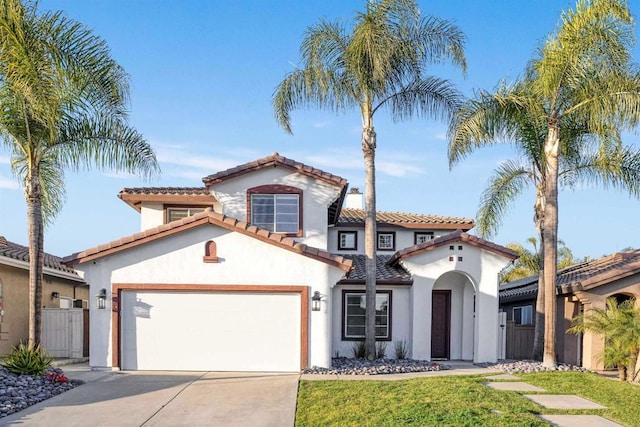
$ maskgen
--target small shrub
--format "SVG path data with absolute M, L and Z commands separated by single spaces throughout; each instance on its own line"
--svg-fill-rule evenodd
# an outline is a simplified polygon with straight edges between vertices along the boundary
M 387 342 L 382 341 L 378 341 L 377 343 L 376 341 L 376 359 L 382 359 L 386 357 Z
M 352 347 L 352 351 L 355 358 L 364 358 L 366 353 L 365 341 L 358 341 L 353 343 Z
M 408 347 L 407 343 L 405 339 L 401 339 L 403 340 L 397 340 L 394 342 L 395 354 L 396 358 L 402 360 L 402 359 L 406 359 L 408 355 Z
M 68 382 L 68 379 L 61 370 L 51 370 L 46 372 L 46 378 L 55 383 L 64 383 Z
M 12 373 L 30 375 L 43 375 L 46 369 L 50 366 L 54 359 L 48 355 L 48 353 L 38 345 L 31 347 L 26 345 L 21 341 L 18 346 L 14 346 L 13 350 L 2 365 L 4 367 Z

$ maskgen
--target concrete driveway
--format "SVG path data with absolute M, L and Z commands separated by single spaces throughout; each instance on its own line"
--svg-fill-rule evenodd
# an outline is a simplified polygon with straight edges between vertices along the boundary
M 76 373 L 71 369 L 64 369 L 70 378 L 82 378 L 88 382 L 84 385 L 33 406 L 13 415 L 0 419 L 0 425 L 129 426 L 195 426 L 199 425 L 242 426 L 294 426 L 298 380 L 299 374 L 197 372 L 95 372 Z

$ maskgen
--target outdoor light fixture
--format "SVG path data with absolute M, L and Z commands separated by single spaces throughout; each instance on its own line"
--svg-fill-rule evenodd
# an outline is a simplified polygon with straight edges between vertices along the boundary
M 321 307 L 321 295 L 319 291 L 315 291 L 311 299 L 312 299 L 312 311 L 320 311 Z
M 106 307 L 106 298 L 107 296 L 106 289 L 104 288 L 100 290 L 98 294 L 96 294 L 96 305 L 97 309 L 105 309 Z
M 55 291 L 53 291 L 51 295 L 51 298 L 54 299 L 58 299 L 60 295 L 59 292 Z

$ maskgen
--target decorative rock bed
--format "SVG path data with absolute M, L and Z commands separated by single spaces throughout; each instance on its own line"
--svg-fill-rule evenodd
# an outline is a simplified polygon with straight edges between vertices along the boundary
M 566 371 L 589 372 L 586 368 L 568 364 L 558 364 L 555 368 L 545 368 L 542 364 L 542 362 L 530 360 L 522 360 L 520 361 L 505 361 L 497 363 L 486 363 L 478 364 L 478 366 L 490 367 L 501 370 L 506 373 L 512 373 L 516 372 L 527 373 L 547 371 Z
M 30 406 L 76 387 L 82 383 L 78 381 L 71 380 L 67 382 L 56 382 L 45 376 L 19 375 L 12 373 L 5 369 L 0 367 L 0 417 L 4 417 L 24 409 Z M 60 369 L 52 370 L 47 372 L 54 372 L 58 374 L 63 374 Z
M 341 375 L 371 375 L 390 374 L 420 372 L 437 371 L 451 369 L 446 365 L 421 360 L 403 359 L 378 359 L 371 361 L 360 358 L 337 357 L 332 359 L 332 368 L 313 367 L 304 370 L 302 374 Z

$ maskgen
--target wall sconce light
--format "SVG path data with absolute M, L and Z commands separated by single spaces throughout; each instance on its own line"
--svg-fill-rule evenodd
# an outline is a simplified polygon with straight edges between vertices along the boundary
M 315 291 L 311 299 L 312 299 L 312 311 L 320 311 L 321 307 L 321 295 L 319 291 Z
M 51 298 L 54 299 L 58 299 L 60 296 L 59 292 L 55 291 L 54 290 L 51 294 Z
M 107 298 L 106 289 L 102 288 L 96 296 L 96 305 L 97 309 L 105 309 L 106 307 L 106 296 Z

